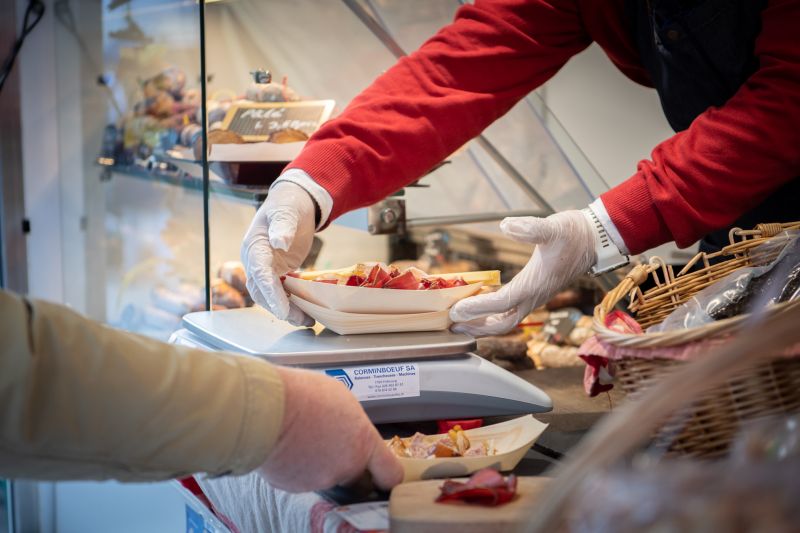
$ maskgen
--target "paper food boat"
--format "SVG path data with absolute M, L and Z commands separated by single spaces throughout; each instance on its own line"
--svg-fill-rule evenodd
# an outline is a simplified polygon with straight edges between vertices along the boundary
M 455 302 L 479 292 L 484 284 L 480 282 L 445 289 L 427 290 L 410 290 L 374 288 L 329 284 L 287 276 L 284 282 L 284 287 L 290 294 L 295 295 L 306 301 L 331 310 L 349 313 L 374 314 L 403 314 L 440 312 L 448 310 Z
M 448 310 L 433 312 L 403 314 L 349 313 L 330 309 L 314 304 L 303 299 L 292 293 L 289 299 L 303 311 L 328 329 L 341 335 L 377 333 L 386 333 L 432 331 L 439 331 L 446 330 L 451 324 Z
M 466 476 L 486 467 L 490 467 L 502 471 L 510 471 L 519 463 L 526 453 L 548 426 L 529 414 L 509 421 L 464 431 L 472 444 L 493 440 L 498 453 L 491 456 L 437 458 L 428 459 L 398 458 L 404 469 L 404 482 L 428 479 Z M 434 442 L 446 436 L 444 434 L 427 436 L 426 441 Z

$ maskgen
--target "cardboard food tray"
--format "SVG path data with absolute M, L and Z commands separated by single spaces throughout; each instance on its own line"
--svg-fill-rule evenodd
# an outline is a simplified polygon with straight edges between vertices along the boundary
M 284 287 L 289 293 L 297 296 L 306 301 L 331 310 L 349 313 L 376 314 L 399 314 L 426 313 L 446 311 L 456 302 L 480 291 L 484 283 L 476 283 L 444 289 L 426 290 L 408 290 L 361 287 L 332 284 L 313 281 L 287 276 L 284 282 Z
M 378 333 L 414 332 L 429 331 L 439 331 L 446 330 L 451 324 L 448 310 L 425 313 L 397 314 L 374 314 L 350 313 L 333 310 L 309 302 L 291 293 L 289 299 L 303 311 L 328 329 L 342 335 Z
M 212 144 L 209 157 L 210 166 L 221 169 L 220 171 L 230 183 L 240 185 L 268 186 L 281 174 L 283 170 L 301 151 L 305 145 L 305 141 L 289 143 L 253 142 L 241 144 Z
M 237 144 L 224 144 L 216 143 L 211 145 L 208 161 L 215 162 L 242 163 L 280 163 L 287 164 L 299 154 L 305 145 L 306 141 L 288 143 L 256 142 Z
M 272 183 L 289 163 L 297 156 L 305 145 L 305 141 L 289 143 L 258 142 L 239 144 L 225 144 L 215 143 L 211 145 L 208 160 L 211 174 L 224 182 L 240 185 L 266 186 Z M 180 150 L 176 149 L 169 150 L 167 154 L 173 164 L 192 175 L 198 176 L 202 175 L 201 163 L 195 160 L 191 149 L 185 148 Z
M 491 467 L 501 471 L 510 471 L 518 464 L 533 444 L 548 426 L 529 415 L 500 423 L 465 431 L 471 443 L 485 442 L 493 439 L 498 454 L 490 456 L 438 458 L 428 459 L 399 458 L 404 470 L 404 482 L 428 479 L 466 476 L 484 468 Z M 434 442 L 445 436 L 445 434 L 427 436 L 426 441 Z

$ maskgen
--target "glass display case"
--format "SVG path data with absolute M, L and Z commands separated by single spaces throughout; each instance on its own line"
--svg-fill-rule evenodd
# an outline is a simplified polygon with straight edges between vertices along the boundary
M 166 339 L 189 310 L 247 305 L 251 303 L 233 268 L 239 257 L 239 243 L 257 207 L 283 166 L 328 114 L 337 115 L 357 93 L 403 54 L 414 49 L 450 21 L 461 2 L 454 0 L 350 0 L 323 2 L 312 0 L 236 0 L 200 3 L 188 1 L 108 0 L 101 3 L 74 0 L 56 2 L 56 85 L 64 254 L 65 299 L 81 310 L 113 325 Z M 346 215 L 320 235 L 314 262 L 321 269 L 362 260 L 415 259 L 425 252 L 502 268 L 509 276 L 527 260 L 529 249 L 501 238 L 496 222 L 508 214 L 541 214 L 583 206 L 608 187 L 547 107 L 543 94 L 533 93 L 418 183 L 401 192 L 405 207 L 405 224 L 369 234 L 366 210 Z M 214 152 L 229 146 L 263 150 L 257 156 Z M 256 119 L 242 126 L 247 108 Z M 314 102 L 326 109 L 315 115 Z M 269 118 L 288 112 L 280 122 Z
M 45 33 L 48 62 L 34 66 L 24 95 L 25 168 L 37 170 L 33 187 L 26 186 L 26 210 L 44 213 L 29 239 L 29 276 L 44 297 L 59 299 L 91 317 L 115 326 L 167 340 L 188 311 L 252 305 L 243 286 L 239 255 L 240 241 L 273 180 L 321 122 L 340 113 L 361 90 L 403 55 L 415 49 L 453 18 L 461 0 L 56 0 L 47 4 L 51 14 L 37 31 Z M 390 202 L 404 202 L 402 222 L 378 227 L 369 218 L 396 204 L 390 203 L 346 214 L 321 233 L 307 265 L 327 269 L 366 260 L 424 260 L 429 265 L 446 262 L 477 268 L 500 268 L 507 279 L 529 259 L 531 248 L 502 237 L 497 222 L 509 214 L 543 214 L 584 206 L 609 186 L 552 110 L 547 86 L 521 100 L 511 111 Z M 60 279 L 61 293 L 50 292 L 43 279 Z M 58 238 L 41 240 L 41 219 Z M 74 506 L 77 521 L 85 508 Z

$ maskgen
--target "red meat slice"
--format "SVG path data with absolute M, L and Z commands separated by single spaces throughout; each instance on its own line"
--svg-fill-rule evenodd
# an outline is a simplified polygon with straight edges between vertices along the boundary
M 512 474 L 506 479 L 499 473 L 493 469 L 487 468 L 474 473 L 467 482 L 462 482 L 446 480 L 442 486 L 437 502 L 460 501 L 489 506 L 501 505 L 512 500 L 516 494 L 517 484 L 516 476 Z
M 355 274 L 351 275 L 346 279 L 344 284 L 348 286 L 357 286 L 371 288 L 387 288 L 409 290 L 433 290 L 468 285 L 462 278 L 446 279 L 433 276 L 425 276 L 423 272 L 414 268 L 402 271 L 393 265 L 388 266 L 388 270 L 380 264 L 374 264 L 366 276 Z M 323 275 L 312 281 L 333 284 L 339 284 L 337 278 L 329 275 Z M 300 272 L 291 272 L 286 276 L 300 278 Z
M 387 281 L 382 288 L 391 289 L 416 290 L 421 286 L 412 272 L 406 270 L 406 272 Z
M 506 481 L 502 475 L 496 470 L 488 468 L 485 468 L 474 473 L 465 484 L 467 487 L 476 488 L 497 488 L 506 486 Z
M 383 269 L 380 264 L 375 264 L 372 268 L 369 273 L 366 280 L 362 286 L 376 288 L 380 288 L 384 286 L 387 281 L 391 279 L 390 273 Z
M 450 280 L 438 277 L 426 277 L 421 280 L 421 288 L 431 290 L 449 288 L 466 285 L 467 283 L 461 278 L 455 278 Z
M 350 286 L 360 286 L 365 282 L 365 278 L 361 276 L 356 275 L 353 275 L 349 276 L 345 284 L 345 285 Z
M 487 506 L 498 506 L 509 502 L 515 497 L 515 492 L 509 490 L 504 488 L 473 488 L 446 495 L 442 495 L 437 498 L 436 502 L 458 501 Z

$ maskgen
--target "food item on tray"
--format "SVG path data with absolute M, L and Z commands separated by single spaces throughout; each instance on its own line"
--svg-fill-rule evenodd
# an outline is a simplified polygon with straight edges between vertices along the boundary
M 303 131 L 291 128 L 287 128 L 273 132 L 269 135 L 268 141 L 274 143 L 282 143 L 299 142 L 308 140 L 309 136 Z
M 549 368 L 558 368 L 579 366 L 583 366 L 584 362 L 578 357 L 578 348 L 574 346 L 558 346 L 542 340 L 532 340 L 528 342 L 528 355 L 538 369 Z
M 243 264 L 239 261 L 226 261 L 218 268 L 217 276 L 241 294 L 247 307 L 252 306 L 253 302 L 246 285 L 247 278 Z
M 207 144 L 209 155 L 213 144 L 243 144 L 245 141 L 240 135 L 232 131 L 221 129 L 216 129 L 208 132 Z M 202 136 L 196 136 L 193 142 L 193 152 L 195 159 L 199 161 L 202 157 Z
M 579 366 L 584 364 L 577 356 L 577 347 L 593 335 L 591 316 L 581 314 L 579 310 L 572 308 L 565 308 L 555 311 L 539 308 L 528 315 L 511 334 L 485 337 L 478 340 L 477 354 L 508 370 L 514 371 L 535 368 L 540 369 Z
M 169 67 L 149 78 L 139 81 L 139 90 L 134 93 L 129 112 L 125 113 L 118 123 L 108 125 L 102 153 L 104 158 L 118 164 L 135 164 L 138 159 L 145 160 L 152 156 L 161 157 L 163 151 L 174 151 L 182 158 L 194 157 L 197 162 L 201 159 L 202 151 L 200 138 L 202 131 L 201 93 L 198 89 L 186 86 L 187 76 L 185 72 L 175 67 Z M 210 128 L 208 143 L 209 150 L 212 144 L 240 144 L 245 142 L 235 133 L 221 129 L 221 125 L 232 104 L 255 102 L 292 102 L 302 100 L 283 78 L 282 83 L 255 83 L 242 94 L 226 89 L 216 90 L 207 101 L 207 122 Z M 286 129 L 275 132 L 269 140 L 273 142 L 291 142 L 305 140 L 309 137 L 305 132 L 295 129 Z
M 246 275 L 243 264 L 239 261 L 226 261 L 219 267 L 217 275 L 220 278 L 235 289 L 244 295 L 248 293 L 248 290 L 246 286 Z
M 577 323 L 575 327 L 568 335 L 566 340 L 568 344 L 575 346 L 579 346 L 594 334 L 592 321 L 592 317 L 588 316 L 583 316 Z
M 387 266 L 381 263 L 361 263 L 347 269 L 315 272 L 299 272 L 289 273 L 288 276 L 324 283 L 358 287 L 411 290 L 430 290 L 450 288 L 481 282 L 487 285 L 499 285 L 499 271 L 472 272 L 434 276 L 414 267 L 400 269 L 393 265 Z
M 216 305 L 221 305 L 228 309 L 242 308 L 247 306 L 245 300 L 241 293 L 233 287 L 221 279 L 216 279 L 212 281 L 211 290 L 212 303 Z
M 245 97 L 247 100 L 255 102 L 291 102 L 300 100 L 299 95 L 292 89 L 288 87 L 286 78 L 284 78 L 283 83 L 254 83 L 246 90 Z
M 461 482 L 447 479 L 440 488 L 441 492 L 435 501 L 439 503 L 457 501 L 488 506 L 495 506 L 504 504 L 513 500 L 516 494 L 517 484 L 517 477 L 513 473 L 505 479 L 497 470 L 486 468 L 476 472 L 465 482 Z
M 393 266 L 385 267 L 379 263 L 372 266 L 360 265 L 350 273 L 344 274 L 323 274 L 312 281 L 342 285 L 375 288 L 413 290 L 422 290 L 446 288 L 465 285 L 465 281 L 459 277 L 448 281 L 443 278 L 429 276 L 424 272 L 413 267 L 403 270 Z
M 453 457 L 473 457 L 497 455 L 493 439 L 487 442 L 471 442 L 460 425 L 455 425 L 446 435 L 437 439 L 435 436 L 427 436 L 419 432 L 408 438 L 401 438 L 396 435 L 389 441 L 388 446 L 397 456 L 403 458 L 426 459 Z

